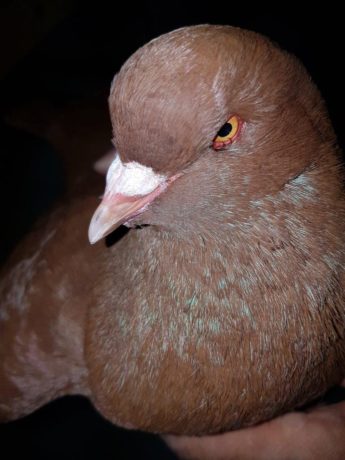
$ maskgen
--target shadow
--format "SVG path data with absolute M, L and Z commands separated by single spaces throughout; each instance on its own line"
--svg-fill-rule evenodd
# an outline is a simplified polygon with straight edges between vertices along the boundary
M 10 458 L 24 458 L 28 460 L 89 460 L 96 460 L 100 459 L 115 460 L 147 459 L 172 460 L 176 459 L 175 455 L 170 451 L 158 436 L 137 431 L 129 431 L 115 426 L 106 420 L 95 410 L 87 399 L 82 397 L 71 396 L 59 399 L 45 406 L 29 416 L 8 424 L 0 425 L 0 440 L 3 459 Z
M 123 225 L 122 225 L 119 227 L 105 238 L 105 244 L 107 248 L 111 247 L 112 246 L 125 236 L 129 231 L 130 229 L 126 227 Z

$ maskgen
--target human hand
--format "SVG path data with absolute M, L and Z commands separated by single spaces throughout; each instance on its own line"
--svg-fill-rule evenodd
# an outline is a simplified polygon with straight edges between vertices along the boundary
M 316 460 L 345 460 L 345 400 L 338 403 L 325 406 L 316 406 L 305 412 L 292 412 L 256 426 L 218 435 L 201 437 L 173 436 L 169 435 L 164 437 L 167 443 L 178 456 L 185 459 L 206 460 Z M 345 379 L 342 384 L 345 388 Z

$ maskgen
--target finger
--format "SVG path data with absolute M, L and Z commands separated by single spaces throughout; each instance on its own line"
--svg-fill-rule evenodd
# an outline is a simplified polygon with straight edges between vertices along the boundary
M 199 437 L 183 437 L 168 436 L 164 439 L 174 451 L 182 458 L 188 459 L 209 460 L 287 460 L 291 459 L 306 460 L 319 460 L 328 459 L 341 460 L 345 458 L 345 402 L 341 404 L 318 409 L 315 413 L 304 414 L 298 413 L 291 413 L 266 423 L 254 427 L 214 436 Z
M 93 166 L 94 170 L 100 174 L 105 175 L 106 175 L 107 172 L 110 165 L 114 159 L 116 153 L 116 149 L 111 149 L 105 154 L 96 161 Z

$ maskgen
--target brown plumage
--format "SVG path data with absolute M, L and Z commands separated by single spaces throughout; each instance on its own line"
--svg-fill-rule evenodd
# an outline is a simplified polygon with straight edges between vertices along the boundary
M 136 191 L 107 193 L 92 226 L 105 219 L 95 241 L 124 221 L 144 228 L 132 229 L 112 247 L 88 246 L 83 236 L 95 199 L 73 204 L 61 212 L 65 217 L 52 217 L 44 235 L 32 236 L 31 272 L 16 268 L 3 280 L 4 298 L 1 328 L 3 352 L 0 405 L 4 417 L 14 418 L 61 394 L 78 392 L 88 395 L 102 414 L 115 423 L 151 431 L 196 434 L 219 432 L 256 423 L 298 406 L 319 395 L 342 378 L 345 370 L 344 307 L 345 211 L 341 158 L 324 104 L 315 86 L 297 60 L 257 34 L 229 27 L 198 26 L 171 32 L 145 45 L 126 62 L 113 82 L 109 101 L 118 158 L 126 165 L 138 164 L 165 179 L 145 207 L 113 216 L 113 211 L 139 200 Z M 244 123 L 235 141 L 218 152 L 211 145 L 222 125 L 235 113 Z M 24 256 L 19 248 L 17 262 Z M 19 282 L 21 291 L 13 287 Z

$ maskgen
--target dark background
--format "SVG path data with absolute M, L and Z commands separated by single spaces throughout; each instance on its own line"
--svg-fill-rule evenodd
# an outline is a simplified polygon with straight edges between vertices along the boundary
M 57 198 L 62 197 L 68 187 L 68 162 L 57 146 L 50 143 L 46 136 L 39 136 L 39 122 L 35 129 L 28 129 L 35 124 L 37 100 L 41 104 L 38 110 L 42 114 L 42 100 L 49 113 L 62 112 L 72 105 L 92 110 L 95 98 L 106 114 L 107 94 L 112 77 L 129 55 L 150 39 L 178 27 L 199 23 L 230 24 L 258 31 L 270 37 L 302 60 L 320 89 L 327 103 L 340 144 L 344 146 L 344 24 L 340 7 L 336 8 L 330 3 L 311 7 L 304 13 L 300 7 L 289 2 L 282 3 L 276 10 L 257 4 L 255 8 L 246 2 L 191 1 L 160 2 L 156 1 L 126 2 L 96 2 L 27 0 L 2 2 L 0 8 L 0 203 L 3 217 L 1 227 L 0 260 L 4 260 L 18 240 L 28 229 L 37 216 L 48 210 Z M 117 429 L 101 418 L 84 398 L 70 397 L 52 403 L 24 419 L 0 427 L 1 458 L 5 460 L 24 453 L 26 459 L 128 459 L 132 458 L 155 459 L 167 459 L 174 458 L 155 436 Z M 111 137 L 108 121 L 104 121 L 104 146 Z M 81 125 L 77 118 L 71 122 Z M 95 158 L 104 152 L 95 153 Z

